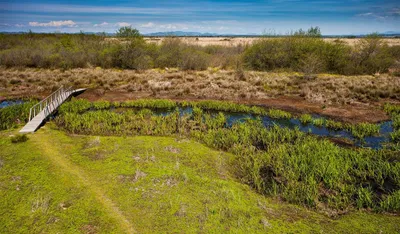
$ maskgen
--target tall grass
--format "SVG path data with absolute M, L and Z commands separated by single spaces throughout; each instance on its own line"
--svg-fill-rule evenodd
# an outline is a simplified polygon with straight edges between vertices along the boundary
M 0 130 L 3 130 L 13 128 L 28 121 L 30 108 L 37 102 L 33 101 L 28 101 L 21 104 L 14 105 L 2 108 L 0 108 Z
M 184 108 L 188 107 L 215 112 L 216 111 L 253 114 L 257 116 L 268 116 L 274 119 L 283 119 L 298 118 L 290 113 L 282 110 L 274 109 L 265 110 L 265 108 L 257 106 L 250 106 L 231 102 L 210 100 L 187 102 L 188 101 L 176 102 L 171 100 L 161 99 L 142 99 L 120 102 L 97 101 L 92 103 L 86 100 L 73 98 L 71 101 L 62 105 L 59 110 L 60 113 L 82 113 L 90 109 L 99 110 L 104 110 L 112 107 L 133 108 L 140 108 L 157 109 L 172 110 L 179 107 Z M 326 128 L 336 130 L 345 130 L 350 132 L 357 138 L 361 139 L 367 136 L 379 135 L 380 125 L 367 123 L 351 124 L 339 122 L 333 120 L 321 118 L 313 119 L 311 115 L 307 114 L 299 116 L 299 120 L 304 124 L 313 124 L 319 127 L 325 126 Z

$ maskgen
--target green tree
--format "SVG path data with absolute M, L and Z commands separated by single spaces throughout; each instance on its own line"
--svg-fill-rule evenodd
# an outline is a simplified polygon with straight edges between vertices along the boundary
M 140 32 L 136 29 L 131 27 L 132 26 L 125 26 L 127 27 L 122 27 L 117 30 L 116 35 L 117 37 L 134 38 L 140 38 L 141 36 Z

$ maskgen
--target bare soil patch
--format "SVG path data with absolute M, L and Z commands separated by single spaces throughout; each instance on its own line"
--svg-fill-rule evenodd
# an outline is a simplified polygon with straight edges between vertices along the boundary
M 209 45 L 230 46 L 247 45 L 251 45 L 262 37 L 178 37 L 184 42 L 193 45 L 207 46 Z M 342 39 L 334 38 L 324 38 L 325 41 L 332 42 L 336 40 L 340 40 L 349 45 L 354 46 L 361 39 L 357 38 L 352 39 L 350 38 L 340 38 Z M 145 37 L 146 42 L 161 44 L 164 39 L 169 37 Z M 385 38 L 382 40 L 391 46 L 396 45 L 400 45 L 400 38 Z M 118 41 L 118 38 L 107 38 L 106 40 L 114 41 Z

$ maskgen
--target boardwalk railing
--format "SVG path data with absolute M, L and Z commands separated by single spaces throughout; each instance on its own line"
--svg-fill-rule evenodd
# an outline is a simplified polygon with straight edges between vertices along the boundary
M 44 111 L 45 116 L 50 115 L 50 107 L 54 107 L 51 110 L 55 110 L 73 91 L 71 86 L 66 88 L 63 86 L 57 90 L 47 97 L 35 105 L 30 109 L 29 120 L 30 121 L 41 112 Z

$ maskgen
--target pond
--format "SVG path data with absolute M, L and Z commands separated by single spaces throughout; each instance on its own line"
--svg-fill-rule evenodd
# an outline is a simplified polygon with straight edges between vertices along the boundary
M 0 104 L 0 108 L 3 108 L 14 105 L 22 104 L 26 101 L 22 100 L 3 100 L 5 101 L 1 101 Z

